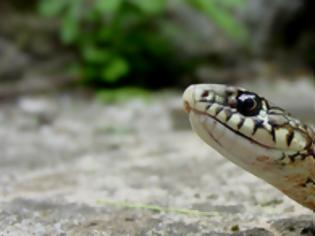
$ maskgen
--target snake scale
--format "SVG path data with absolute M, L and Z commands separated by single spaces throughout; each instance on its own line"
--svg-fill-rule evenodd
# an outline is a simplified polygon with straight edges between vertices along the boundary
M 188 112 L 191 125 L 193 129 L 205 142 L 216 150 L 225 157 L 239 166 L 264 180 L 278 189 L 292 199 L 306 207 L 315 210 L 315 133 L 314 128 L 301 122 L 279 107 L 272 105 L 269 101 L 255 93 L 241 88 L 223 85 L 213 84 L 200 84 L 188 86 L 183 95 L 184 108 Z

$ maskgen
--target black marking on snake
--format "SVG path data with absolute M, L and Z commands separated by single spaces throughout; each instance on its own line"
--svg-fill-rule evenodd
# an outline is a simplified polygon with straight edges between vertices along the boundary
M 252 134 L 253 135 L 256 133 L 259 128 L 264 128 L 264 124 L 263 126 L 264 121 L 259 119 L 254 119 L 254 128 Z
M 214 103 L 209 103 L 208 105 L 207 103 L 206 110 L 207 112 L 211 107 L 213 104 Z
M 305 181 L 306 182 L 301 185 L 304 187 L 305 187 L 309 184 L 315 185 L 315 181 L 310 178 L 306 178 L 308 179 Z
M 223 106 L 220 106 L 216 108 L 215 111 L 215 116 L 216 116 L 224 109 Z
M 245 121 L 245 120 L 242 116 L 241 119 L 237 126 L 238 129 L 241 129 Z
M 229 104 L 229 97 L 225 96 L 224 99 L 223 105 L 224 104 Z
M 270 131 L 272 138 L 273 142 L 276 143 L 276 137 L 275 130 L 274 126 L 271 126 L 271 131 Z
M 268 124 L 269 124 L 274 128 L 276 128 L 280 126 L 277 121 L 278 120 L 273 119 L 275 118 L 270 118 L 269 116 Z M 269 114 L 270 116 L 270 113 Z
M 307 143 L 304 148 L 305 149 L 311 149 L 311 148 L 314 143 L 313 142 L 315 141 L 311 140 L 308 136 L 306 139 Z
M 265 106 L 267 109 L 268 111 L 270 109 L 270 105 L 268 101 L 264 98 L 262 98 L 262 101 Z
M 290 155 L 287 156 L 290 158 L 291 162 L 294 162 L 296 157 L 300 156 L 300 154 L 298 151 L 297 153 Z
M 224 121 L 228 122 L 234 114 L 234 112 L 233 112 L 229 109 L 225 109 L 224 111 L 226 116 L 226 120 Z
M 268 114 L 271 115 L 282 115 L 283 113 L 279 111 L 277 111 L 271 110 L 273 111 L 268 111 Z
M 193 111 L 195 111 L 197 113 L 209 116 L 212 120 L 213 119 L 223 126 L 225 127 L 232 132 L 255 144 L 265 148 L 272 149 L 273 149 L 272 147 L 265 145 L 251 138 L 236 130 L 230 127 L 224 122 L 221 121 L 214 116 L 210 115 L 210 114 L 198 111 L 193 109 Z M 244 119 L 245 118 L 240 117 L 243 119 L 243 122 L 241 123 L 244 123 Z
M 236 91 L 232 88 L 227 88 L 225 94 L 226 92 L 226 97 L 229 97 L 233 95 L 233 93 L 234 95 Z
M 283 152 L 282 151 L 282 155 L 280 159 L 279 160 L 281 161 L 285 159 L 286 158 L 286 154 Z
M 271 107 L 269 107 L 268 112 L 268 114 L 289 114 L 287 111 L 279 107 L 273 106 Z
M 282 152 L 281 157 L 279 159 L 281 167 L 285 167 L 287 164 L 287 162 L 286 164 L 284 160 L 288 157 L 287 156 L 284 152 Z
M 209 97 L 208 102 L 214 103 L 215 102 L 215 98 L 216 96 L 214 92 L 211 97 L 210 95 L 210 99 Z
M 314 158 L 315 157 L 313 153 L 313 150 L 311 149 L 305 149 L 307 150 L 302 150 L 304 151 L 300 152 L 301 160 L 304 161 L 307 157 L 312 158 Z
M 294 137 L 295 133 L 294 131 L 290 130 L 289 131 L 289 132 L 286 137 L 287 146 L 290 146 Z
M 303 124 L 302 127 L 306 132 L 308 130 L 308 126 L 305 124 Z

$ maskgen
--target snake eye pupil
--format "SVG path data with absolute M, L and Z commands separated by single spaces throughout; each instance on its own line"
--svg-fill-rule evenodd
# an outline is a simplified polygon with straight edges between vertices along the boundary
M 251 98 L 249 98 L 243 101 L 243 105 L 249 109 L 250 110 L 254 109 L 256 105 L 255 106 L 255 101 Z
M 242 92 L 237 98 L 237 108 L 238 112 L 239 112 L 245 116 L 253 116 L 258 115 L 261 109 L 261 99 L 255 94 L 247 92 Z

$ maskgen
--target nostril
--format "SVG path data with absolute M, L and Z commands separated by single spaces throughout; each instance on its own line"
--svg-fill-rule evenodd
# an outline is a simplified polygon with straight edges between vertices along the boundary
M 209 91 L 205 90 L 207 91 L 204 91 L 201 95 L 202 98 L 205 98 L 209 96 Z

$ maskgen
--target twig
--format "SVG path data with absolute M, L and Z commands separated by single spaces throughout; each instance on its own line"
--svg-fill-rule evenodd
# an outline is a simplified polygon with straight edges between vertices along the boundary
M 211 212 L 206 212 L 195 210 L 188 209 L 184 208 L 162 207 L 155 205 L 147 204 L 135 203 L 131 203 L 126 201 L 122 201 L 102 200 L 97 200 L 97 204 L 104 205 L 112 206 L 116 207 L 134 209 L 142 209 L 149 210 L 155 212 L 160 212 L 175 213 L 190 216 L 197 216 L 212 217 L 216 215 L 214 212 L 210 213 Z

